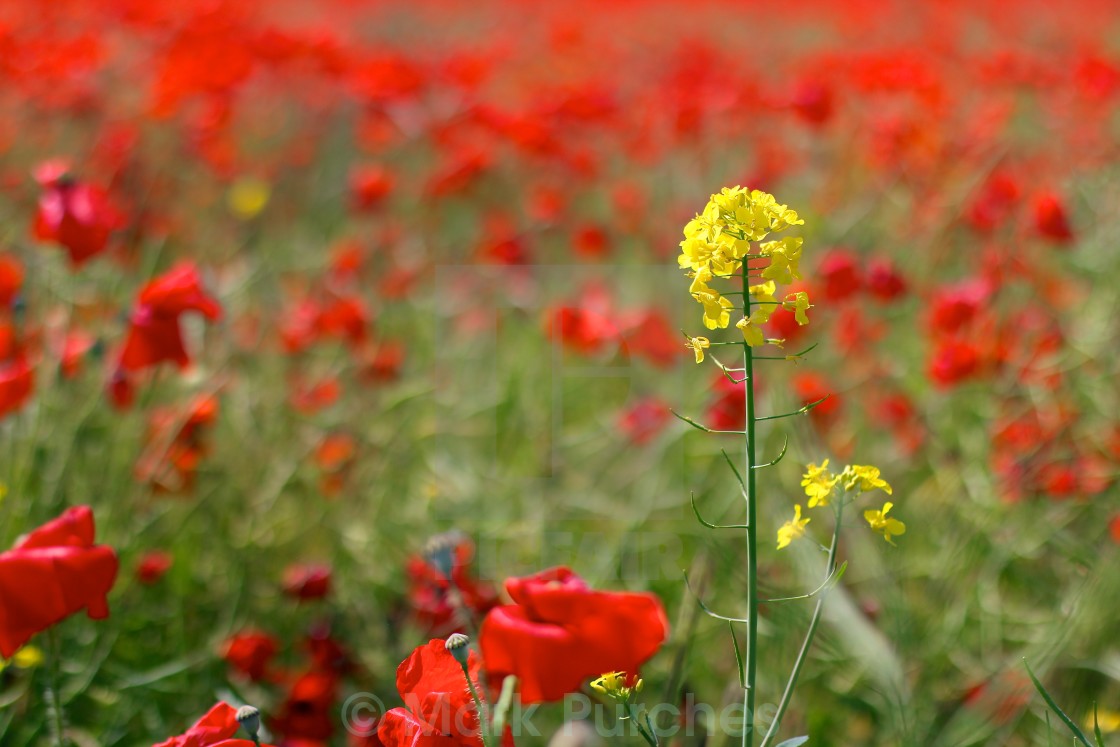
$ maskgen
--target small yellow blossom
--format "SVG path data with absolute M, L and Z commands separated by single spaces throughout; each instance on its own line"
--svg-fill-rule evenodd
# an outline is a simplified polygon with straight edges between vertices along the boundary
M 271 195 L 271 189 L 267 182 L 253 177 L 242 177 L 231 185 L 227 194 L 227 204 L 231 212 L 237 217 L 244 220 L 251 219 L 260 213 L 268 203 Z
M 590 683 L 592 688 L 601 694 L 621 702 L 627 702 L 633 694 L 641 691 L 643 686 L 643 680 L 639 678 L 630 686 L 626 686 L 627 674 L 621 671 L 607 672 Z
M 775 281 L 781 284 L 790 284 L 794 278 L 801 279 L 799 268 L 803 239 L 799 237 L 787 237 L 780 240 L 763 243 L 759 247 L 761 255 L 770 257 L 770 265 L 762 271 L 762 277 Z
M 765 344 L 765 338 L 757 323 L 754 313 L 750 318 L 744 317 L 737 322 L 736 327 L 741 330 L 744 340 L 749 347 L 757 347 Z
M 707 285 L 713 276 L 711 271 L 705 268 L 695 271 L 693 281 L 690 286 L 690 292 L 697 301 L 704 306 L 704 324 L 708 329 L 727 328 L 730 318 L 730 310 L 733 305 L 729 299 L 722 297 L 720 293 Z
M 785 523 L 777 532 L 777 549 L 782 549 L 787 546 L 795 539 L 801 536 L 805 533 L 805 527 L 812 520 L 808 518 L 801 519 L 801 507 L 798 503 L 795 507 L 795 515 L 793 519 Z
M 40 666 L 46 660 L 43 651 L 35 645 L 26 645 L 17 650 L 10 660 L 0 659 L 0 671 L 11 665 L 21 669 L 28 669 Z
M 901 535 L 905 533 L 906 529 L 905 525 L 900 521 L 896 519 L 887 517 L 888 513 L 893 506 L 892 502 L 886 502 L 881 510 L 868 510 L 864 512 L 864 516 L 873 531 L 881 533 L 889 544 L 895 544 L 891 539 L 892 535 Z
M 686 344 L 686 347 L 694 351 L 695 355 L 696 364 L 702 363 L 704 359 L 704 349 L 710 348 L 710 340 L 705 337 L 691 337 Z
M 795 319 L 799 325 L 807 325 L 809 322 L 806 312 L 811 306 L 807 293 L 803 291 L 787 294 L 782 305 L 787 311 L 793 311 L 795 315 Z
M 829 498 L 834 487 L 839 483 L 841 478 L 828 470 L 829 459 L 825 459 L 820 465 L 809 464 L 800 485 L 805 488 L 805 494 L 809 498 L 808 507 L 825 506 L 829 505 Z
M 775 309 L 777 305 L 775 295 L 777 287 L 775 282 L 771 280 L 761 284 L 753 285 L 749 287 L 749 294 L 758 305 L 756 309 L 752 312 L 752 319 L 756 319 L 758 324 L 767 322 Z
M 881 489 L 889 495 L 893 492 L 891 486 L 884 480 L 880 478 L 880 468 L 868 465 L 847 465 L 841 476 L 844 482 L 845 490 L 850 491 L 858 487 L 861 492 L 866 492 L 876 489 Z
M 1093 729 L 1094 725 L 1099 726 L 1101 732 L 1106 734 L 1120 731 L 1120 712 L 1106 709 L 1098 709 L 1095 714 L 1092 712 L 1088 713 L 1085 719 L 1085 725 L 1086 729 Z

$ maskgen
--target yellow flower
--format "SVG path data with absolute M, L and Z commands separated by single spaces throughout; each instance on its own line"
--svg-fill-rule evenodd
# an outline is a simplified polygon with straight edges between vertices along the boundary
M 841 476 L 844 482 L 845 490 L 850 491 L 858 487 L 861 492 L 866 492 L 876 489 L 881 489 L 889 495 L 893 493 L 891 486 L 884 480 L 880 478 L 880 468 L 868 465 L 847 465 Z
M 704 359 L 704 349 L 710 348 L 710 340 L 705 337 L 693 337 L 686 343 L 686 347 L 694 351 L 695 355 L 696 364 L 702 363 Z
M 782 549 L 787 546 L 795 539 L 801 536 L 805 533 L 805 527 L 812 520 L 808 518 L 801 519 L 801 507 L 798 503 L 795 507 L 795 515 L 793 519 L 785 523 L 777 532 L 777 549 Z
M 1098 709 L 1095 716 L 1093 712 L 1088 713 L 1085 719 L 1085 725 L 1086 729 L 1092 729 L 1095 723 L 1099 727 L 1102 733 L 1112 733 L 1120 731 L 1120 712 L 1104 709 Z
M 836 476 L 828 470 L 829 459 L 825 459 L 820 465 L 809 464 L 800 485 L 805 488 L 805 494 L 809 498 L 808 507 L 825 506 L 829 505 L 829 500 L 832 490 L 840 482 L 840 476 Z
M 689 291 L 704 308 L 703 322 L 708 329 L 727 328 L 730 318 L 730 310 L 733 305 L 729 299 L 725 298 L 718 292 L 706 285 L 706 279 L 711 279 L 711 271 L 702 270 L 697 272 Z
M 739 268 L 750 250 L 751 242 L 759 242 L 772 232 L 783 230 L 793 225 L 804 225 L 796 212 L 779 203 L 769 193 L 737 187 L 723 188 L 720 193 L 712 195 L 703 211 L 686 224 L 678 263 L 681 268 L 698 271 L 706 268 L 717 276 L 730 276 Z M 792 274 L 799 277 L 796 266 L 800 244 L 799 238 L 794 252 Z M 779 258 L 779 264 L 788 268 L 790 263 Z M 787 246 L 782 242 L 770 242 L 776 245 Z
M 253 177 L 242 177 L 231 185 L 227 194 L 227 204 L 231 212 L 237 217 L 246 220 L 253 218 L 262 211 L 269 201 L 271 194 L 271 190 L 268 183 Z
M 770 257 L 770 265 L 763 270 L 761 274 L 764 278 L 773 280 L 781 284 L 790 284 L 794 278 L 800 279 L 799 265 L 803 240 L 799 237 L 787 237 L 780 240 L 763 243 L 759 247 L 761 255 Z
M 752 314 L 750 318 L 744 317 L 737 322 L 736 327 L 741 330 L 744 340 L 749 347 L 757 347 L 765 344 L 765 338 L 760 328 L 758 327 L 755 314 Z
M 607 672 L 590 683 L 592 688 L 601 694 L 621 702 L 627 702 L 633 694 L 641 691 L 643 686 L 643 680 L 637 679 L 632 686 L 626 686 L 627 674 L 621 671 Z
M 759 304 L 752 314 L 752 319 L 755 319 L 757 314 L 757 323 L 764 323 L 768 321 L 776 306 L 775 292 L 777 287 L 775 281 L 768 281 L 761 284 L 753 285 L 749 287 L 749 293 L 755 302 Z
M 45 658 L 42 650 L 36 646 L 32 645 L 26 645 L 17 650 L 11 659 L 7 661 L 0 659 L 0 672 L 10 664 L 21 669 L 27 669 L 39 666 L 44 662 Z
M 807 293 L 803 291 L 799 291 L 791 294 L 787 294 L 782 304 L 785 309 L 789 311 L 793 311 L 795 315 L 795 319 L 799 325 L 805 325 L 810 322 L 805 312 L 811 307 Z
M 873 531 L 881 533 L 889 544 L 895 545 L 890 536 L 904 534 L 906 530 L 905 525 L 900 521 L 896 519 L 887 517 L 888 513 L 893 506 L 892 502 L 886 502 L 881 510 L 868 510 L 864 512 L 864 516 Z

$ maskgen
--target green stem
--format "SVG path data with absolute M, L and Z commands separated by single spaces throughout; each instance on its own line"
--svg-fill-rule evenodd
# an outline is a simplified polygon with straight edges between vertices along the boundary
M 479 717 L 480 723 L 481 735 L 484 747 L 492 747 L 492 738 L 490 725 L 488 722 L 489 717 L 487 711 L 485 703 L 480 696 L 475 686 L 467 665 L 464 662 L 461 666 L 467 681 L 470 693 L 474 701 Z
M 659 747 L 659 743 L 655 735 L 643 728 L 634 710 L 633 704 L 627 702 L 626 706 L 628 715 L 630 720 L 635 726 L 645 741 L 652 747 Z
M 745 446 L 745 464 L 747 515 L 746 525 L 747 561 L 747 591 L 748 623 L 746 650 L 744 708 L 745 723 L 742 738 L 742 747 L 752 747 L 754 742 L 755 687 L 757 663 L 757 626 L 758 604 L 757 581 L 756 489 L 755 398 L 753 375 L 753 350 L 744 340 L 742 344 L 744 356 L 744 374 L 746 431 Z M 751 309 L 751 298 L 749 290 L 749 272 L 745 264 L 742 273 L 742 295 L 746 315 L 749 316 Z
M 759 747 L 766 747 L 776 735 L 782 718 L 790 703 L 794 689 L 814 639 L 817 628 L 822 616 L 823 608 L 829 589 L 823 587 L 818 597 L 807 633 L 793 667 L 772 722 Z M 836 567 L 836 560 L 844 503 L 841 501 L 836 504 L 834 532 L 830 546 L 826 569 L 826 580 L 832 578 Z
M 55 747 L 66 747 L 64 718 L 58 684 L 58 658 L 59 654 L 56 630 L 52 627 L 47 630 L 47 642 L 49 654 L 48 676 L 45 695 L 51 720 L 51 729 Z

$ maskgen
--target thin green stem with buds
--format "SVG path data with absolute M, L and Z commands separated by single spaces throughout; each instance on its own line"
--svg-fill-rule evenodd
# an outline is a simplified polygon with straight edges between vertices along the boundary
M 742 344 L 744 360 L 744 378 L 746 431 L 744 455 L 745 463 L 747 517 L 746 524 L 747 560 L 747 639 L 745 657 L 745 688 L 744 697 L 745 721 L 742 739 L 742 747 L 752 747 L 754 740 L 755 687 L 757 664 L 757 617 L 758 613 L 756 508 L 757 500 L 756 473 L 755 467 L 756 459 L 754 379 L 753 368 L 754 364 L 752 348 L 744 340 Z M 746 316 L 750 314 L 751 304 L 749 273 L 745 265 L 742 272 L 742 295 Z
M 776 735 L 782 718 L 790 703 L 799 676 L 813 642 L 818 625 L 821 619 L 828 588 L 822 588 L 818 597 L 806 636 L 792 668 L 790 676 L 774 717 L 760 747 L 767 747 Z M 839 540 L 844 501 L 840 500 L 836 503 L 834 533 L 831 541 L 826 569 L 826 586 L 836 570 L 837 549 Z

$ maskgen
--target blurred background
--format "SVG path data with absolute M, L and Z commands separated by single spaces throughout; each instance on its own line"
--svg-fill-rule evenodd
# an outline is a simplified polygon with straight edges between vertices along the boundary
M 696 366 L 682 334 L 706 334 L 675 258 L 683 227 L 714 191 L 738 184 L 769 191 L 804 217 L 803 283 L 814 303 L 808 327 L 779 310 L 767 328 L 804 360 L 766 362 L 759 376 L 761 414 L 779 414 L 832 395 L 807 416 L 773 421 L 759 431 L 760 456 L 786 459 L 760 474 L 763 596 L 797 596 L 820 585 L 827 521 L 779 554 L 770 539 L 803 496 L 798 480 L 807 462 L 877 464 L 894 487 L 894 512 L 909 528 L 893 548 L 867 531 L 856 511 L 840 537 L 847 572 L 833 592 L 785 729 L 822 745 L 1044 745 L 1044 706 L 1025 676 L 1024 656 L 1077 723 L 1091 726 L 1094 701 L 1105 735 L 1120 728 L 1118 411 L 1116 245 L 1120 222 L 1120 25 L 1114 3 L 820 1 L 782 8 L 758 2 L 299 2 L 7 0 L 0 12 L 0 549 L 74 504 L 93 506 L 98 538 L 122 558 L 107 621 L 69 620 L 58 628 L 60 698 L 76 745 L 149 745 L 181 732 L 218 699 L 260 706 L 275 745 L 370 745 L 343 728 L 341 703 L 361 691 L 396 706 L 395 667 L 416 645 L 455 629 L 454 609 L 431 575 L 432 553 L 452 545 L 483 614 L 508 578 L 568 564 L 597 588 L 657 592 L 669 613 L 672 637 L 643 673 L 651 697 L 719 704 L 741 699 L 727 625 L 704 614 L 682 577 L 720 614 L 745 614 L 743 538 L 702 528 L 688 503 L 692 492 L 709 521 L 742 522 L 740 496 L 719 449 L 738 454 L 742 442 L 688 428 L 670 410 L 723 430 L 742 428 L 743 394 L 708 364 Z M 48 736 L 42 637 L 0 671 L 0 744 L 41 745 Z M 776 703 L 812 610 L 806 601 L 764 607 L 758 700 Z M 155 350 L 136 328 L 172 270 L 194 279 L 168 296 L 181 320 L 182 350 Z M 542 724 L 559 725 L 560 707 L 544 708 Z

